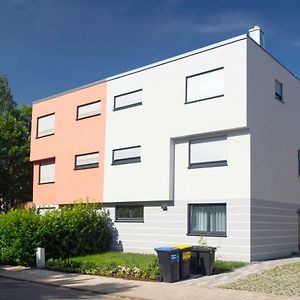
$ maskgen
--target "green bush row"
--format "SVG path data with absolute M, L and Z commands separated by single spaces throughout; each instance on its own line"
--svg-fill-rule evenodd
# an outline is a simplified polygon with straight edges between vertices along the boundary
M 42 215 L 37 214 L 34 210 L 12 210 L 6 214 L 0 214 L 0 264 L 16 264 L 33 265 L 35 261 L 35 248 L 40 247 L 45 248 L 46 254 L 46 258 L 63 258 L 82 255 L 89 253 L 101 252 L 109 248 L 112 238 L 109 217 L 102 211 L 97 209 L 96 205 L 80 203 L 73 206 L 65 206 L 60 209 L 50 211 Z
M 158 261 L 155 255 L 152 260 L 147 266 L 143 267 L 134 267 L 109 265 L 101 265 L 95 262 L 91 261 L 78 261 L 70 259 L 49 259 L 46 264 L 46 267 L 51 270 L 66 272 L 81 273 L 81 274 L 94 275 L 113 277 L 130 279 L 143 280 L 147 280 L 156 281 L 158 277 L 159 273 Z

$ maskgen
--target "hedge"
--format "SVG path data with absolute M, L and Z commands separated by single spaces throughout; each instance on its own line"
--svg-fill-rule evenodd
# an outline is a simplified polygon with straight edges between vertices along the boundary
M 42 246 L 46 251 L 46 258 L 63 258 L 80 255 L 101 252 L 109 248 L 112 240 L 112 236 L 110 226 L 110 220 L 105 212 L 98 209 L 95 205 L 82 203 L 71 206 L 65 206 L 60 209 L 50 211 L 42 215 L 37 214 L 34 209 L 28 210 L 12 210 L 5 214 L 0 214 L 0 264 L 14 264 L 33 265 L 35 261 L 35 249 Z

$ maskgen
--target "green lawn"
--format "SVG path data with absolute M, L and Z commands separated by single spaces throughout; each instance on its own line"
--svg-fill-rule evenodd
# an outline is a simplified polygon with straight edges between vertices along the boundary
M 244 278 L 223 286 L 220 286 L 221 288 L 259 292 L 270 294 L 281 295 L 296 296 L 300 296 L 300 262 L 296 262 L 276 267 L 264 272 L 251 275 Z
M 215 274 L 221 274 L 219 273 L 229 272 L 241 267 L 245 266 L 247 263 L 236 261 L 228 261 L 216 260 L 215 265 Z
M 114 252 L 109 252 L 91 255 L 77 257 L 73 257 L 72 260 L 78 262 L 91 262 L 95 264 L 95 266 L 108 267 L 114 267 L 121 266 L 131 268 L 137 267 L 143 269 L 147 267 L 155 258 L 155 255 L 140 254 L 132 253 L 127 253 L 112 251 Z
M 159 273 L 158 260 L 156 255 L 116 252 L 108 252 L 65 259 L 49 259 L 46 264 L 47 269 L 68 272 L 72 272 L 95 275 L 126 278 L 130 279 L 151 280 L 157 280 Z M 228 262 L 217 260 L 215 266 L 216 274 L 231 271 L 237 268 L 245 265 L 245 263 L 239 262 Z

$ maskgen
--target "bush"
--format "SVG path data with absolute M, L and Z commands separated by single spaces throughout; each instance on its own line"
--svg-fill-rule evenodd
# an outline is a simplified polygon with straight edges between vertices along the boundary
M 34 210 L 12 210 L 7 214 L 0 214 L 0 262 L 3 264 L 7 264 L 11 263 L 18 264 L 27 264 L 32 265 L 35 260 L 35 249 L 37 246 L 37 238 L 36 234 L 38 229 L 40 220 L 40 216 L 36 214 Z
M 112 239 L 111 231 L 109 227 L 109 220 L 107 215 L 103 212 L 98 210 L 95 205 L 81 203 L 71 206 L 65 206 L 58 210 L 54 210 L 46 213 L 41 219 L 37 234 L 39 246 L 45 248 L 47 258 L 63 258 L 91 253 L 100 252 L 107 250 L 111 243 Z
M 39 215 L 33 210 L 12 210 L 6 214 L 0 214 L 0 263 L 5 264 L 14 264 L 33 265 L 35 261 L 35 249 L 38 247 L 44 247 L 46 251 L 46 258 L 63 258 L 71 256 L 80 255 L 104 251 L 110 246 L 112 238 L 108 216 L 102 211 L 96 210 L 96 205 L 86 204 L 77 204 L 73 206 L 66 206 L 58 210 L 49 211 L 44 215 Z

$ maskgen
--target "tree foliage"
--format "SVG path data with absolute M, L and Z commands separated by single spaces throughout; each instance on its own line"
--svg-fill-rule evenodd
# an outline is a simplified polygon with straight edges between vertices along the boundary
M 13 100 L 13 96 L 6 77 L 4 76 L 0 76 L 0 211 L 6 211 L 11 208 L 14 204 L 29 201 L 32 199 L 32 167 L 29 159 L 30 149 L 31 107 L 25 106 L 18 108 Z

